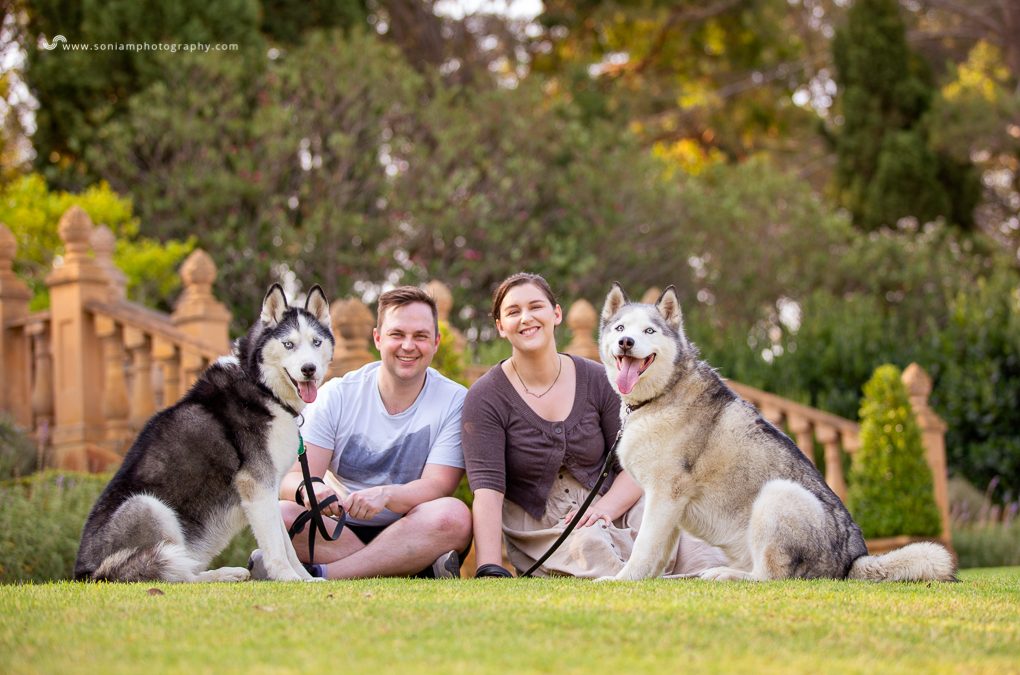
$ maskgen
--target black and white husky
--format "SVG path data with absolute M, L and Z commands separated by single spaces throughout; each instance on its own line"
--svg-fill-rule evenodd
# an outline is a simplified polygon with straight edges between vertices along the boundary
M 84 527 L 75 568 L 75 578 L 118 581 L 241 581 L 250 576 L 246 568 L 227 567 L 206 571 L 209 563 L 246 524 L 250 524 L 272 579 L 294 581 L 312 578 L 297 559 L 278 507 L 280 481 L 297 457 L 299 437 L 295 418 L 315 397 L 333 353 L 328 301 L 318 285 L 309 292 L 304 308 L 289 307 L 282 288 L 274 283 L 266 295 L 259 320 L 235 346 L 235 356 L 222 359 L 208 368 L 181 401 L 150 418 L 90 513 Z
M 850 578 L 872 580 L 954 580 L 954 560 L 945 548 L 933 543 L 916 543 L 880 556 L 868 556 L 860 529 L 836 495 L 792 441 L 725 385 L 684 335 L 680 306 L 672 285 L 654 305 L 629 302 L 619 285 L 612 286 L 601 314 L 600 354 L 613 387 L 621 396 L 626 416 L 618 454 L 621 464 L 645 490 L 645 510 L 632 555 L 615 579 L 639 579 L 662 574 L 682 528 L 725 551 L 731 565 L 704 570 L 699 576 L 710 579 Z

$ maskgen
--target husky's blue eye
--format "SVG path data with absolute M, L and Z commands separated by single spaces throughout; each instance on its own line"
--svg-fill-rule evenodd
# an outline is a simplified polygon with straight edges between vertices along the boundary
M 314 338 L 312 342 L 314 347 L 318 347 L 322 344 L 322 340 L 318 338 Z
M 294 348 L 294 343 L 290 341 L 285 341 L 281 344 L 287 349 L 290 350 Z
M 624 328 L 625 327 L 621 324 L 620 324 L 615 327 L 616 332 L 617 331 L 622 331 Z
M 650 328 L 646 328 L 644 332 L 650 335 L 655 333 L 656 331 L 652 328 L 648 327 Z

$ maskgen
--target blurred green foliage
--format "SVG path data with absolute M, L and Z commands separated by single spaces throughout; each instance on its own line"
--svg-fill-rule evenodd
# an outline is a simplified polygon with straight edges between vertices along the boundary
M 0 413 L 0 481 L 27 475 L 36 470 L 38 462 L 36 445 L 6 414 Z
M 113 262 L 126 274 L 128 297 L 156 308 L 170 309 L 169 301 L 181 284 L 177 267 L 196 244 L 194 236 L 181 241 L 171 239 L 163 242 L 139 235 L 139 220 L 132 216 L 132 199 L 116 194 L 105 181 L 76 194 L 49 189 L 40 174 L 28 174 L 0 187 L 0 219 L 12 232 L 17 243 L 15 269 L 25 280 L 34 294 L 29 307 L 36 310 L 48 307 L 49 299 L 45 278 L 63 247 L 58 231 L 59 218 L 72 206 L 79 206 L 88 213 L 95 226 L 107 225 L 117 239 Z
M 171 3 L 150 0 L 122 3 L 82 3 L 71 0 L 26 0 L 27 35 L 51 38 L 61 34 L 71 43 L 98 45 L 130 43 L 131 49 L 46 50 L 36 39 L 24 40 L 27 53 L 25 75 L 39 104 L 33 141 L 36 151 L 36 168 L 55 186 L 76 192 L 95 181 L 98 176 L 83 159 L 87 149 L 97 142 L 98 129 L 125 116 L 134 95 L 165 77 L 165 56 L 182 56 L 183 52 L 168 53 L 151 47 L 160 44 L 235 44 L 238 48 L 233 57 L 247 59 L 252 67 L 257 67 L 266 44 L 259 30 L 260 3 L 256 0 L 183 0 Z
M 249 526 L 246 525 L 216 557 L 209 563 L 209 569 L 216 569 L 220 567 L 246 567 L 250 555 L 258 546 Z
M 108 474 L 84 474 L 50 471 L 46 471 L 26 477 L 0 483 L 0 583 L 35 582 L 72 578 L 74 565 L 83 526 L 92 507 L 110 478 Z
M 841 203 L 852 211 L 856 223 L 869 230 L 895 225 L 899 219 L 910 216 L 924 223 L 941 216 L 960 226 L 969 227 L 973 224 L 973 211 L 980 195 L 979 176 L 969 165 L 969 158 L 957 159 L 936 153 L 930 144 L 926 114 L 936 93 L 927 64 L 909 49 L 906 34 L 906 25 L 898 2 L 894 0 L 856 0 L 847 12 L 846 23 L 837 31 L 833 44 L 834 60 L 841 96 L 843 123 L 835 136 L 838 162 L 836 175 Z
M 994 567 L 1020 566 L 1020 518 L 1009 524 L 997 524 L 957 526 L 952 529 L 953 547 L 957 555 L 959 568 Z
M 976 485 L 987 485 L 996 479 L 998 488 L 994 496 L 1007 502 L 1020 496 L 1020 381 L 1020 286 L 1010 270 L 1001 269 L 985 278 L 980 278 L 972 288 L 959 290 L 947 303 L 948 318 L 931 342 L 929 362 L 934 382 L 931 404 L 948 425 L 946 440 L 949 465 Z
M 133 194 L 144 229 L 164 239 L 192 235 L 216 260 L 218 268 L 217 296 L 230 307 L 235 318 L 231 329 L 239 335 L 257 312 L 262 298 L 250 291 L 292 270 L 300 279 L 320 283 L 329 298 L 349 295 L 356 280 L 374 278 L 386 263 L 392 223 L 386 207 L 393 185 L 380 163 L 380 141 L 391 133 L 389 156 L 397 163 L 405 134 L 400 125 L 421 92 L 421 80 L 394 49 L 362 33 L 322 32 L 267 63 L 267 72 L 254 72 L 229 53 L 163 56 L 168 76 L 134 96 L 128 113 L 98 130 L 103 142 L 92 147 L 88 161 L 116 187 Z
M 467 354 L 464 349 L 459 348 L 447 322 L 439 321 L 439 332 L 442 337 L 437 350 L 433 358 L 431 366 L 450 379 L 464 385 L 468 384 L 465 372 Z

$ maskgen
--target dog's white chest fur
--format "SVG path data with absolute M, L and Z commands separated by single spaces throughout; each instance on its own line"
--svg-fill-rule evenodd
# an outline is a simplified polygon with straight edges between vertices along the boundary
M 292 467 L 298 456 L 299 442 L 299 431 L 295 420 L 285 411 L 281 409 L 275 414 L 268 433 L 267 443 L 278 480 Z
M 654 418 L 635 416 L 625 422 L 624 433 L 617 452 L 622 464 L 633 477 L 643 485 L 654 484 L 657 476 L 661 476 L 665 464 L 669 464 L 671 474 L 677 458 L 672 452 L 655 452 L 653 448 L 673 448 L 676 444 L 676 438 L 665 438 L 663 425 L 655 423 Z
M 732 534 L 741 530 L 737 524 L 748 515 L 727 501 L 728 491 L 718 483 L 732 472 L 723 470 L 726 459 L 713 452 L 696 425 L 683 425 L 675 407 L 664 410 L 649 410 L 644 414 L 635 414 L 625 423 L 625 431 L 618 453 L 622 465 L 642 487 L 649 498 L 659 503 L 670 503 L 683 527 L 696 536 L 713 541 L 727 551 L 731 558 L 745 558 L 745 551 L 739 536 Z
M 681 496 L 679 486 L 674 484 L 690 472 L 692 461 L 687 457 L 688 451 L 695 442 L 694 430 L 670 423 L 671 413 L 667 413 L 665 420 L 662 414 L 634 414 L 624 423 L 624 433 L 618 452 L 622 464 L 640 484 L 668 490 L 675 497 Z

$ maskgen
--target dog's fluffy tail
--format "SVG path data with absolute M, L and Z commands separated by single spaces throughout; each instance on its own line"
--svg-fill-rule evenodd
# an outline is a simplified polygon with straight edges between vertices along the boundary
M 926 542 L 911 544 L 884 554 L 872 556 L 866 555 L 854 560 L 847 578 L 874 581 L 958 581 L 955 575 L 956 567 L 952 556 L 946 548 L 938 544 Z
M 171 542 L 161 542 L 155 546 L 138 548 L 122 549 L 106 557 L 90 576 L 93 580 L 127 582 L 160 581 L 180 582 L 193 580 L 195 576 L 194 570 L 198 564 L 188 553 L 184 547 Z

